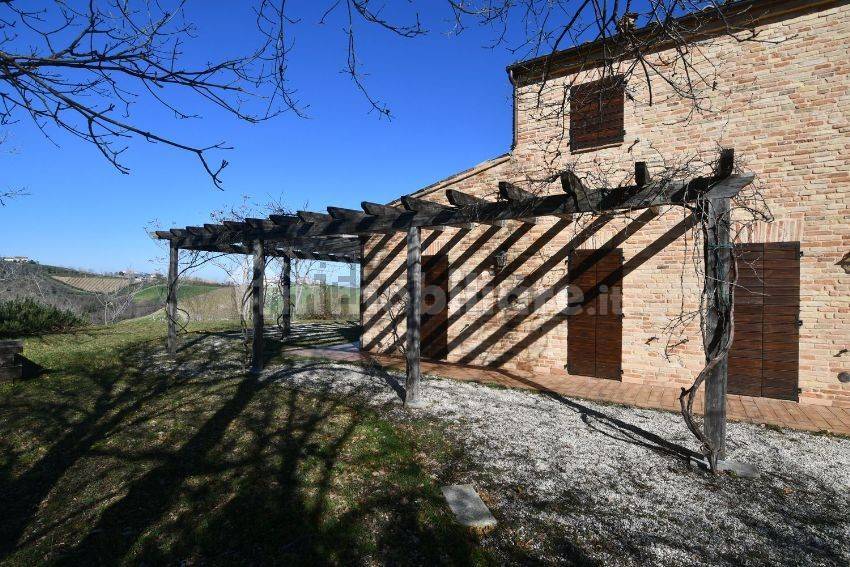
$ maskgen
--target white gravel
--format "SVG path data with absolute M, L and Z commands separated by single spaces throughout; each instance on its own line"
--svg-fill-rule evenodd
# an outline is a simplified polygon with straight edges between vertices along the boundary
M 631 565 L 751 564 L 756 565 L 850 565 L 850 440 L 737 423 L 728 424 L 729 458 L 754 464 L 763 472 L 758 479 L 712 476 L 690 467 L 686 458 L 659 447 L 659 440 L 695 450 L 696 446 L 678 414 L 552 397 L 542 394 L 432 378 L 423 382 L 424 409 L 412 410 L 413 416 L 433 418 L 447 424 L 447 434 L 464 448 L 470 464 L 459 481 L 470 482 L 482 493 L 501 524 L 483 543 L 520 545 L 530 561 L 549 563 L 595 563 Z M 400 408 L 396 391 L 404 376 L 351 365 L 312 362 L 270 370 L 265 374 L 283 384 L 355 396 L 389 412 L 395 418 L 404 419 L 411 414 Z

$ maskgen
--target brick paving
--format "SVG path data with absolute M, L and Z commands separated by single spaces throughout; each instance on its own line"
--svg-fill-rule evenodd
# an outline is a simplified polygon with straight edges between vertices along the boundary
M 421 361 L 422 373 L 458 380 L 555 393 L 568 397 L 679 412 L 679 388 L 629 383 L 587 377 L 507 371 L 440 362 Z M 785 428 L 850 436 L 850 409 L 807 404 L 803 405 L 790 401 L 734 395 L 728 395 L 727 415 L 730 420 L 770 425 Z M 353 344 L 328 348 L 310 348 L 294 347 L 285 349 L 288 354 L 310 358 L 319 358 L 349 362 L 373 362 L 394 370 L 405 370 L 404 358 L 360 352 Z M 702 408 L 702 398 L 699 394 L 694 407 Z

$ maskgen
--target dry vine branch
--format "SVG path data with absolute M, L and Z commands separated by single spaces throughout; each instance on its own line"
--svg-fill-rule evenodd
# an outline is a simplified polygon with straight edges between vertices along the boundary
M 228 161 L 213 162 L 210 153 L 229 148 L 224 142 L 201 144 L 187 142 L 132 120 L 132 104 L 145 98 L 161 105 L 179 119 L 196 118 L 196 113 L 168 99 L 173 90 L 189 92 L 238 119 L 252 124 L 289 110 L 303 117 L 307 107 L 298 101 L 287 74 L 294 47 L 295 26 L 324 24 L 339 15 L 346 46 L 343 70 L 379 117 L 391 117 L 389 107 L 368 90 L 356 40 L 363 27 L 373 27 L 401 38 L 414 38 L 429 33 L 420 20 L 419 8 L 425 6 L 437 22 L 446 10 L 457 34 L 472 24 L 490 27 L 494 36 L 490 47 L 503 46 L 522 58 L 546 56 L 537 104 L 544 114 L 564 117 L 570 85 L 562 85 L 561 103 L 550 104 L 543 99 L 556 51 L 586 41 L 605 43 L 605 63 L 597 69 L 602 76 L 636 77 L 647 86 L 650 105 L 656 101 L 650 78 L 655 77 L 670 88 L 670 96 L 688 100 L 695 112 L 705 110 L 705 92 L 716 89 L 716 66 L 703 40 L 710 35 L 730 36 L 739 41 L 762 41 L 747 25 L 747 4 L 693 0 L 659 0 L 612 2 L 597 0 L 446 0 L 435 8 L 433 3 L 413 0 L 406 6 L 388 10 L 367 0 L 325 0 L 292 17 L 287 0 L 253 0 L 257 34 L 246 54 L 195 64 L 187 52 L 195 37 L 186 0 L 93 0 L 77 3 L 60 0 L 44 0 L 36 5 L 22 0 L 1 0 L 0 5 L 0 125 L 12 124 L 28 115 L 49 140 L 53 137 L 51 125 L 95 146 L 106 159 L 124 174 L 130 171 L 121 159 L 131 138 L 157 142 L 194 154 L 217 187 Z M 656 55 L 662 46 L 671 55 L 661 58 Z M 598 61 L 587 60 L 587 69 L 597 68 Z
M 734 340 L 734 287 L 737 283 L 738 271 L 734 246 L 721 244 L 715 245 L 706 244 L 705 259 L 706 266 L 711 262 L 718 264 L 724 260 L 720 256 L 722 249 L 728 248 L 731 277 L 726 281 L 710 281 L 706 274 L 701 301 L 709 304 L 700 311 L 715 310 L 716 324 L 713 337 L 703 317 L 702 331 L 704 348 L 708 359 L 706 364 L 689 388 L 682 388 L 679 399 L 681 413 L 689 430 L 699 440 L 711 471 L 716 473 L 721 451 L 704 432 L 694 417 L 693 406 L 698 390 L 717 366 L 726 360 Z M 700 203 L 698 213 L 700 217 L 702 231 L 707 243 L 710 241 L 708 233 L 712 226 L 722 223 L 731 224 L 728 212 L 718 214 L 712 201 L 707 200 Z M 718 336 L 722 337 L 722 343 L 716 347 L 712 344 Z
M 689 388 L 684 388 L 680 399 L 682 415 L 686 425 L 699 442 L 711 469 L 716 471 L 719 452 L 699 426 L 693 412 L 696 393 L 715 369 L 726 357 L 733 341 L 732 328 L 734 320 L 734 289 L 737 284 L 738 267 L 732 244 L 723 247 L 731 256 L 730 279 L 722 282 L 709 281 L 704 267 L 710 259 L 715 261 L 721 250 L 703 246 L 708 240 L 709 221 L 725 222 L 732 243 L 736 242 L 757 223 L 771 221 L 772 217 L 763 196 L 761 184 L 757 181 L 734 198 L 727 213 L 717 220 L 718 214 L 709 200 L 701 199 L 685 207 L 664 207 L 651 211 L 600 211 L 574 216 L 570 227 L 572 234 L 568 239 L 572 246 L 581 247 L 587 244 L 586 237 L 613 220 L 619 224 L 611 229 L 625 239 L 631 236 L 621 227 L 630 226 L 635 230 L 664 215 L 685 213 L 675 224 L 683 227 L 682 298 L 679 315 L 673 317 L 664 330 L 667 340 L 663 355 L 670 360 L 676 346 L 688 342 L 687 332 L 694 322 L 700 322 L 707 362 Z M 651 164 L 652 187 L 660 194 L 665 192 L 672 184 L 717 170 L 716 156 L 720 148 L 672 158 L 657 152 Z M 565 168 L 571 171 L 582 171 L 578 186 L 587 188 L 586 202 L 601 202 L 598 187 L 617 189 L 632 184 L 634 171 L 626 171 L 616 161 L 579 154 Z M 559 190 L 551 186 L 565 166 L 560 163 L 547 163 L 535 170 L 511 171 L 511 175 L 523 186 L 540 195 Z M 703 288 L 699 296 L 699 305 L 692 310 L 689 302 L 691 274 L 703 277 Z M 710 309 L 717 309 L 716 333 L 709 337 L 706 321 Z M 538 285 L 532 303 L 538 306 L 548 300 L 546 285 Z M 722 285 L 730 289 L 721 304 L 718 297 L 708 296 L 709 292 L 720 294 Z M 736 169 L 746 170 L 745 157 L 737 156 Z M 547 254 L 541 249 L 536 254 L 545 262 Z M 609 243 L 590 246 L 596 248 L 614 245 Z M 717 337 L 723 337 L 722 343 L 715 342 Z
M 285 84 L 283 69 L 275 64 L 286 52 L 282 36 L 274 35 L 263 25 L 260 45 L 248 54 L 193 65 L 184 51 L 184 44 L 196 34 L 193 26 L 185 20 L 185 0 L 159 1 L 93 0 L 83 4 L 56 0 L 41 3 L 37 8 L 17 0 L 5 0 L 0 3 L 0 125 L 14 124 L 19 115 L 28 115 L 47 138 L 52 140 L 51 125 L 94 145 L 108 161 L 124 174 L 130 170 L 120 161 L 128 140 L 134 137 L 164 144 L 195 154 L 216 186 L 221 186 L 221 173 L 228 163 L 223 160 L 216 166 L 208 157 L 209 151 L 227 148 L 223 143 L 200 145 L 188 143 L 143 126 L 131 119 L 131 105 L 145 95 L 185 120 L 195 116 L 167 100 L 167 94 L 175 89 L 189 92 L 247 123 L 264 120 L 297 106 Z M 250 100 L 261 101 L 255 111 L 247 104 Z
M 169 281 L 166 296 L 163 302 L 167 305 L 172 297 L 178 297 L 179 283 L 184 274 L 188 274 L 208 263 L 215 263 L 225 254 L 196 251 L 189 251 L 189 260 L 183 259 L 183 268 L 178 270 L 177 275 L 173 283 Z M 189 312 L 180 307 L 178 302 L 176 308 L 176 312 L 173 318 L 166 308 L 165 312 L 167 320 L 174 323 L 178 335 L 185 333 L 191 321 L 191 316 Z M 183 320 L 178 316 L 182 314 Z

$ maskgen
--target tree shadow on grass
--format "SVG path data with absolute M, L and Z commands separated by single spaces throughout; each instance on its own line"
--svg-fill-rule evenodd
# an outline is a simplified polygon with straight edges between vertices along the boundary
M 165 381 L 150 383 L 143 387 L 122 388 L 121 368 L 134 353 L 124 351 L 116 354 L 117 366 L 98 368 L 96 377 L 83 361 L 70 362 L 61 369 L 54 369 L 51 380 L 45 380 L 34 386 L 35 395 L 31 397 L 13 396 L 4 406 L 4 420 L 21 434 L 32 437 L 32 443 L 47 447 L 22 473 L 12 474 L 17 467 L 19 449 L 4 442 L 3 476 L 7 479 L 0 494 L 0 506 L 4 511 L 4 518 L 0 530 L 0 559 L 13 551 L 18 540 L 40 505 L 63 475 L 98 441 L 104 438 L 127 417 L 153 399 L 162 395 L 169 387 Z M 75 385 L 64 383 L 63 378 L 74 379 Z M 137 349 L 140 355 L 147 347 L 141 346 Z
M 0 466 L 0 508 L 0 560 L 23 563 L 46 560 L 71 565 L 178 562 L 259 564 L 292 562 L 312 564 L 375 562 L 399 564 L 488 563 L 488 557 L 477 544 L 475 536 L 454 523 L 431 476 L 415 458 L 418 451 L 428 451 L 415 437 L 395 428 L 357 400 L 357 393 L 341 398 L 327 389 L 307 392 L 287 383 L 300 373 L 320 371 L 323 362 L 286 367 L 273 378 L 242 374 L 238 355 L 231 360 L 221 346 L 196 342 L 193 354 L 183 350 L 173 363 L 164 357 L 158 340 L 111 352 L 102 364 L 86 360 L 68 360 L 32 392 L 11 397 L 3 419 L 15 432 L 17 440 L 4 443 L 4 459 Z M 20 437 L 31 435 L 39 451 L 18 444 Z

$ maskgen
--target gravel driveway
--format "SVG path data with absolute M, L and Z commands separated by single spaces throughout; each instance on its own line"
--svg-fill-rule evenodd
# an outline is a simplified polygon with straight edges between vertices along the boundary
M 580 401 L 542 394 L 432 378 L 424 380 L 422 394 L 427 407 L 412 411 L 414 416 L 437 420 L 451 438 L 463 448 L 469 463 L 456 481 L 474 483 L 500 523 L 494 531 L 481 537 L 483 546 L 508 541 L 542 563 L 640 565 L 735 564 L 850 565 L 850 440 L 738 423 L 728 424 L 729 457 L 756 465 L 762 472 L 760 478 L 714 477 L 691 467 L 684 453 L 697 447 L 678 414 Z M 328 363 L 315 364 L 315 372 L 290 374 L 272 368 L 267 372 L 296 387 L 328 389 L 340 394 L 362 397 L 397 419 L 408 419 L 411 414 L 399 407 L 398 394 L 403 376 L 379 369 Z

